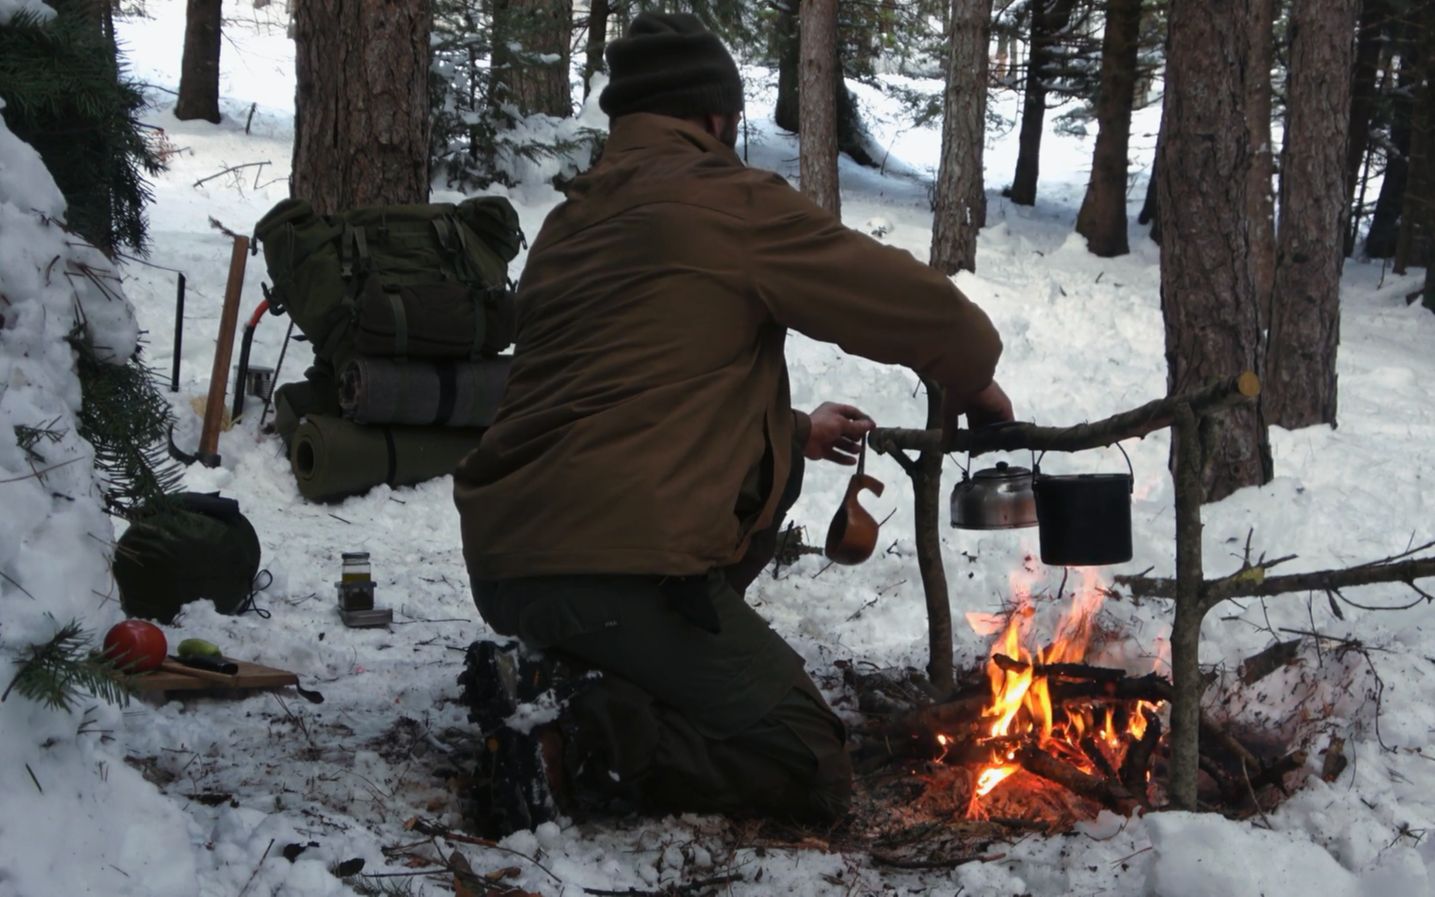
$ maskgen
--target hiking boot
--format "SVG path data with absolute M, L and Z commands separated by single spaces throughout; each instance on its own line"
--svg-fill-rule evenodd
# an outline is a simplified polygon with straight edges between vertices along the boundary
M 463 813 L 483 836 L 497 840 L 519 830 L 530 830 L 556 817 L 555 785 L 561 762 L 557 753 L 556 734 L 539 727 L 528 734 L 502 725 L 481 741 L 472 783 L 463 803 Z
M 516 712 L 521 704 L 533 703 L 549 692 L 556 704 L 567 698 L 579 677 L 570 665 L 545 653 L 528 651 L 515 641 L 500 644 L 492 641 L 479 641 L 472 644 L 467 651 L 464 669 L 457 681 L 462 687 L 462 701 L 468 708 L 470 721 L 477 723 L 482 733 L 495 731 Z

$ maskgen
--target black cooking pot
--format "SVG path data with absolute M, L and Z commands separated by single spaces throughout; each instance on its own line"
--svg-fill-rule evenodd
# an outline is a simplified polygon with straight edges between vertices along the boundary
M 1042 563 L 1054 566 L 1090 566 L 1122 563 L 1132 559 L 1131 497 L 1134 483 L 1134 473 L 1112 474 L 1044 475 L 1037 469 L 1032 480 L 1039 530 L 1040 552 Z

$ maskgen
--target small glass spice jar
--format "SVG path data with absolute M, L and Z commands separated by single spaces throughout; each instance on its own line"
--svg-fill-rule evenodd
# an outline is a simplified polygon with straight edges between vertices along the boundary
M 342 554 L 341 583 L 345 584 L 356 583 L 368 583 L 372 581 L 371 574 L 370 556 L 368 552 L 347 552 Z

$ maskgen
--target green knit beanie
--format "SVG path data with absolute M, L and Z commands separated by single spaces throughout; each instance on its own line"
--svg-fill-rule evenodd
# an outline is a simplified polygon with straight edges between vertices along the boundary
M 717 37 L 707 30 L 698 18 L 689 14 L 662 14 L 642 12 L 633 20 L 626 36 L 609 44 L 605 53 L 611 79 L 599 98 L 600 107 L 612 118 L 639 111 L 687 118 L 710 113 L 733 114 L 743 110 L 742 82 L 734 60 Z

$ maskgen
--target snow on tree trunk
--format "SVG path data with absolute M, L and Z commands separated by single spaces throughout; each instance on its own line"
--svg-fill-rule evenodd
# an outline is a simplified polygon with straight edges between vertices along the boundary
M 178 97 L 174 110 L 175 117 L 181 120 L 203 119 L 217 124 L 220 120 L 219 101 L 219 87 L 221 44 L 221 16 L 222 0 L 188 0 L 186 10 L 186 25 Z
M 360 0 L 348 4 L 336 0 L 306 0 L 295 7 L 296 122 L 291 195 L 309 200 L 321 215 L 354 206 L 428 201 L 429 191 L 429 110 L 428 81 L 431 8 L 427 0 Z
M 1278 248 L 1268 345 L 1264 406 L 1268 422 L 1289 428 L 1337 423 L 1336 355 L 1339 338 L 1339 288 L 1343 259 L 1343 224 L 1347 208 L 1346 143 L 1350 106 L 1356 0 L 1304 0 L 1292 7 L 1285 149 L 1282 156 Z
M 1129 253 L 1126 211 L 1128 148 L 1138 60 L 1141 0 L 1112 0 L 1107 10 L 1102 52 L 1101 88 L 1097 106 L 1099 129 L 1093 153 L 1091 176 L 1076 224 L 1076 231 L 1086 238 L 1089 251 L 1098 256 L 1113 257 Z
M 1170 395 L 1249 370 L 1261 371 L 1258 312 L 1250 265 L 1247 189 L 1250 153 L 1243 71 L 1249 46 L 1247 4 L 1220 3 L 1215 0 L 1173 0 L 1170 9 L 1170 45 L 1159 161 L 1158 205 L 1162 228 L 1161 293 Z M 1203 418 L 1200 434 L 1203 459 L 1202 479 L 1206 501 L 1218 501 L 1242 486 L 1264 483 L 1270 479 L 1269 446 L 1258 410 L 1247 405 Z
M 804 0 L 800 21 L 800 140 L 799 147 L 801 191 L 823 208 L 840 217 L 840 199 L 837 168 L 836 101 L 837 61 L 836 44 L 836 0 Z
M 991 0 L 952 0 L 948 34 L 948 51 L 941 158 L 935 194 L 933 238 L 930 265 L 949 275 L 961 270 L 975 270 L 976 235 L 985 222 L 983 159 L 988 60 L 987 49 L 991 15 Z
M 571 90 L 568 78 L 572 24 L 572 0 L 493 0 L 493 82 L 490 97 L 497 106 L 512 105 L 520 115 L 544 114 L 568 118 L 572 113 Z

